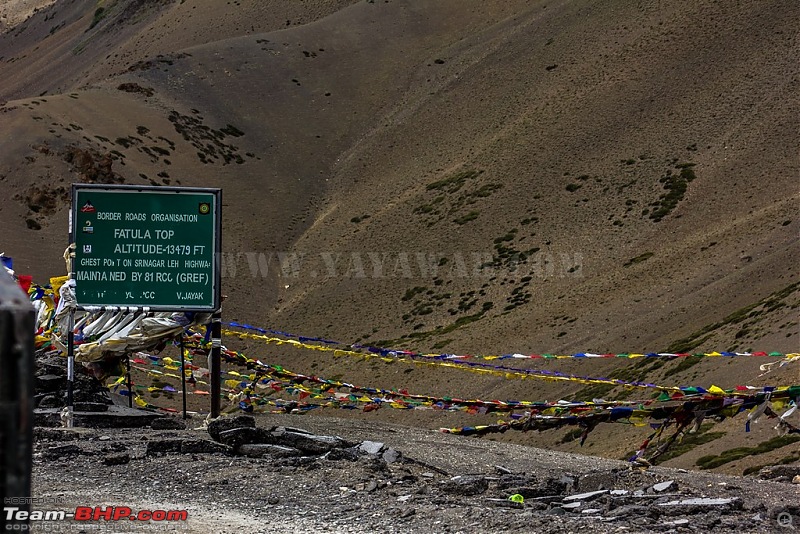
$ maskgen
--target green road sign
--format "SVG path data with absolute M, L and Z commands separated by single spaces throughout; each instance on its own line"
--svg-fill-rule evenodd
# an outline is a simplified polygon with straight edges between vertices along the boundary
M 220 306 L 220 266 L 221 222 L 220 211 L 221 189 L 85 185 L 72 184 L 71 240 L 75 245 L 74 273 L 78 307 L 148 307 L 155 310 L 217 311 Z

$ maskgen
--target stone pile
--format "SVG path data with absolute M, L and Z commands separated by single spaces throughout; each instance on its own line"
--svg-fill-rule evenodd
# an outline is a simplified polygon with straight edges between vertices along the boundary
M 693 488 L 681 488 L 675 479 L 652 483 L 638 470 L 599 471 L 580 475 L 566 473 L 559 477 L 540 478 L 522 473 L 517 474 L 497 465 L 498 476 L 484 475 L 459 475 L 439 483 L 440 493 L 465 497 L 482 496 L 487 504 L 508 508 L 524 509 L 536 516 L 555 516 L 582 520 L 592 524 L 605 523 L 639 527 L 645 529 L 669 530 L 681 527 L 689 531 L 704 531 L 721 528 L 726 531 L 748 531 L 768 523 L 787 508 L 770 510 L 765 507 L 747 507 L 742 497 L 735 494 L 740 488 L 730 488 L 731 496 L 706 496 Z M 800 513 L 799 507 L 788 512 Z
M 383 443 L 371 441 L 353 442 L 335 436 L 317 435 L 300 428 L 276 426 L 269 429 L 257 428 L 253 416 L 239 415 L 240 416 L 220 418 L 213 421 L 208 425 L 208 433 L 217 443 L 227 448 L 228 453 L 255 458 L 284 459 L 283 463 L 292 465 L 310 461 L 316 458 L 323 458 L 329 460 L 355 460 L 363 456 L 368 456 L 390 464 L 402 461 L 402 456 L 397 450 L 386 447 Z
M 75 426 L 83 427 L 106 428 L 144 427 L 164 416 L 154 412 L 135 409 L 115 404 L 107 387 L 86 371 L 83 365 L 76 364 L 74 370 L 73 393 L 73 422 Z M 34 380 L 34 411 L 35 425 L 43 427 L 57 427 L 65 424 L 65 418 L 62 412 L 68 401 L 67 360 L 63 357 L 40 351 L 36 356 L 36 362 Z
M 41 409 L 60 409 L 67 405 L 67 378 L 66 359 L 59 356 L 36 355 L 35 386 L 34 407 Z M 89 412 L 105 412 L 113 403 L 107 388 L 97 379 L 86 373 L 82 365 L 78 364 L 75 368 L 73 388 L 74 411 Z

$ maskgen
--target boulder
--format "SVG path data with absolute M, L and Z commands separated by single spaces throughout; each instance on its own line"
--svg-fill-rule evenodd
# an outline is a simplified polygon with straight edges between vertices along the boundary
M 266 444 L 275 443 L 276 439 L 273 436 L 271 432 L 265 429 L 250 427 L 238 427 L 220 432 L 218 441 L 235 449 L 244 444 Z
M 256 426 L 255 418 L 253 416 L 245 415 L 239 415 L 232 417 L 221 417 L 211 421 L 208 425 L 208 434 L 216 441 L 220 441 L 220 433 L 226 430 L 243 427 L 248 427 L 255 428 Z
M 364 441 L 359 445 L 359 449 L 363 452 L 367 454 L 376 455 L 380 454 L 383 449 L 385 445 L 381 442 L 368 441 Z
M 661 493 L 667 491 L 675 491 L 677 488 L 677 484 L 672 480 L 665 481 L 655 484 L 651 488 L 653 492 L 657 493 Z
M 292 431 L 274 431 L 270 434 L 275 438 L 275 443 L 299 449 L 307 454 L 314 455 L 318 455 L 323 454 L 335 448 L 344 448 L 349 446 L 350 444 L 341 438 L 337 437 L 299 433 Z
M 84 453 L 83 449 L 77 445 L 73 444 L 66 444 L 64 445 L 59 445 L 50 447 L 44 451 L 44 456 L 49 459 L 53 459 L 61 457 L 79 455 Z
M 381 457 L 388 464 L 397 463 L 402 459 L 402 455 L 398 450 L 391 448 L 387 448 L 383 453 Z

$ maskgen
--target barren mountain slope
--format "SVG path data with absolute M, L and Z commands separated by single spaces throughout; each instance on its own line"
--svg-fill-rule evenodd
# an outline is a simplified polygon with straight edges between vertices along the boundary
M 0 248 L 15 257 L 17 268 L 40 279 L 63 272 L 68 183 L 82 180 L 224 187 L 225 317 L 306 334 L 430 350 L 474 353 L 744 349 L 790 351 L 798 350 L 798 109 L 800 6 L 795 2 L 488 2 L 355 2 L 108 2 L 98 15 L 96 2 L 64 0 L 0 37 L 0 100 L 10 100 L 0 108 Z M 540 400 L 589 395 L 583 386 L 532 382 L 374 361 L 368 363 L 249 343 L 241 346 L 301 372 L 344 376 L 353 382 L 444 395 Z M 668 385 L 799 383 L 796 365 L 757 379 L 759 362 L 713 359 L 672 375 L 679 364 L 629 366 L 627 360 L 536 363 L 583 375 L 604 376 L 623 365 L 627 374 Z M 446 422 L 395 413 L 381 417 L 433 427 Z M 629 445 L 598 439 L 596 447 L 615 457 Z M 545 444 L 562 438 L 544 433 Z
M 5 0 L 0 7 L 0 33 L 7 31 L 24 21 L 36 12 L 52 4 L 56 0 Z
M 0 62 L 0 73 L 5 81 L 0 91 L 0 100 L 67 92 L 121 73 L 140 61 L 195 45 L 292 26 L 302 25 L 331 14 L 354 0 L 305 0 L 294 2 L 267 0 L 242 0 L 232 3 L 216 1 L 186 3 L 167 0 L 64 0 L 57 2 L 27 0 L 3 8 L 8 20 L 15 20 L 14 30 L 0 36 L 0 48 L 6 61 Z M 30 12 L 34 6 L 41 9 L 21 23 L 21 14 Z
M 485 301 L 494 305 L 484 318 L 459 334 L 455 350 L 484 350 L 513 335 L 514 345 L 502 349 L 550 351 L 591 347 L 600 351 L 658 348 L 796 281 L 789 259 L 797 254 L 796 223 L 798 154 L 795 150 L 797 67 L 792 58 L 798 50 L 796 22 L 786 15 L 787 3 L 705 7 L 696 3 L 638 9 L 631 5 L 568 2 L 537 9 L 473 35 L 442 51 L 443 65 L 429 61 L 412 76 L 405 98 L 387 111 L 381 125 L 341 158 L 328 209 L 297 248 L 304 251 L 442 252 L 445 256 L 476 251 L 493 254 L 502 266 L 485 279 L 449 280 L 452 263 L 443 267 L 444 287 L 430 279 L 398 280 L 324 279 L 305 269 L 300 282 L 291 284 L 280 310 L 300 326 L 315 322 L 337 335 L 349 315 L 354 329 L 368 314 L 378 333 L 361 328 L 373 339 L 394 338 L 420 323 L 424 332 L 480 310 Z M 688 183 L 683 202 L 657 223 L 651 217 L 665 190 L 662 177 L 688 163 L 697 179 Z M 498 248 L 553 254 L 554 271 L 523 266 L 518 275 Z M 482 289 L 486 292 L 468 312 L 450 317 L 462 291 Z M 530 302 L 502 316 L 516 288 L 530 295 Z M 483 173 L 451 186 L 435 184 L 466 169 Z M 414 311 L 417 300 L 434 311 L 402 323 L 397 316 Z M 401 300 L 408 286 L 423 286 L 434 294 Z M 581 269 L 570 274 L 560 255 L 580 259 Z M 527 286 L 519 282 L 525 274 L 534 276 Z M 350 221 L 365 214 L 371 217 L 356 224 Z M 365 301 L 381 304 L 364 310 Z M 736 345 L 749 346 L 747 335 Z M 478 218 L 463 222 L 471 212 Z

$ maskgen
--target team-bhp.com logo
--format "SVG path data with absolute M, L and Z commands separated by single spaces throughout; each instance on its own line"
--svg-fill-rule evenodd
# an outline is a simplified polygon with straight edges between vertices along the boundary
M 8 522 L 43 521 L 64 521 L 68 519 L 81 522 L 103 521 L 151 521 L 155 522 L 174 521 L 187 521 L 189 513 L 185 510 L 145 510 L 135 511 L 131 508 L 126 506 L 90 507 L 78 506 L 73 513 L 60 510 L 44 510 L 26 511 L 14 506 L 4 506 L 4 513 L 6 524 L 6 530 L 20 530 L 19 525 L 13 525 Z

